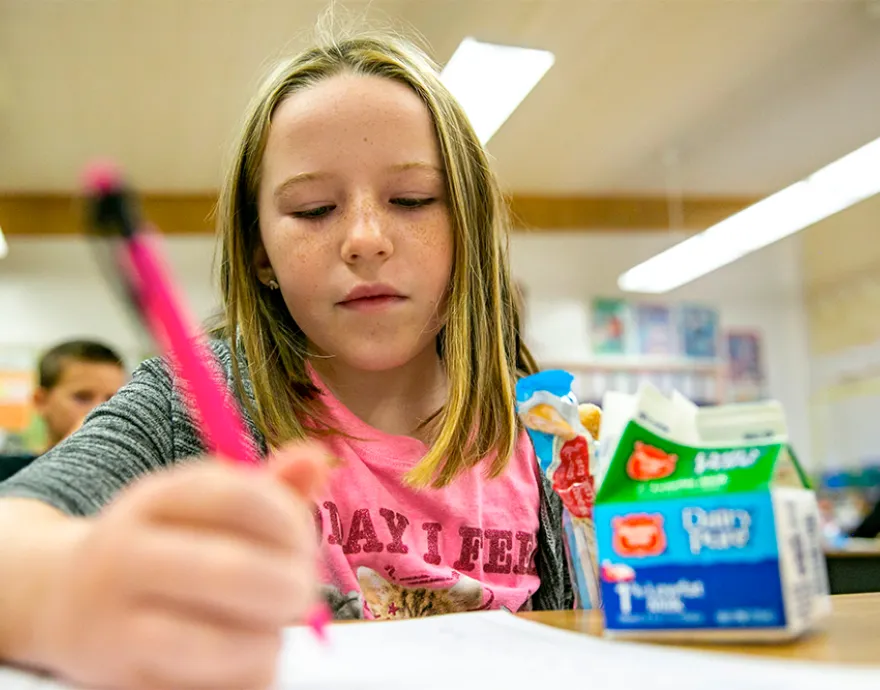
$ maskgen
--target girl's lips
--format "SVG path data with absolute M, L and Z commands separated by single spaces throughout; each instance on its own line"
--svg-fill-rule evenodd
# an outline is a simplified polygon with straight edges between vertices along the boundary
M 358 298 L 344 301 L 339 304 L 340 307 L 355 311 L 379 311 L 387 309 L 404 302 L 406 298 L 396 295 L 378 295 L 376 296 Z
M 353 288 L 338 305 L 344 308 L 359 311 L 374 311 L 386 309 L 400 303 L 406 299 L 394 288 L 386 284 L 377 283 L 369 284 L 364 283 Z
M 352 288 L 341 302 L 345 302 L 365 298 L 388 296 L 401 296 L 400 292 L 391 286 L 386 284 L 376 283 L 364 283 Z

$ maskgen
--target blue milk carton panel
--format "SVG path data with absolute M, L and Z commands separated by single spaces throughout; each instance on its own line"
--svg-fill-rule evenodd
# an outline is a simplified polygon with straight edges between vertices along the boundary
M 733 628 L 777 628 L 786 624 L 784 603 L 771 495 L 767 492 L 748 493 L 599 506 L 596 512 L 598 548 L 602 558 L 600 574 L 607 630 L 682 631 Z

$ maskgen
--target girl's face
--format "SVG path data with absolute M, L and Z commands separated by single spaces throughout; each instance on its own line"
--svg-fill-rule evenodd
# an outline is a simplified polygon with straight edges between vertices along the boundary
M 334 356 L 349 366 L 366 371 L 382 371 L 402 366 L 434 344 L 442 322 L 451 270 L 453 246 L 442 162 L 430 114 L 418 96 L 404 85 L 384 78 L 346 75 L 329 78 L 284 100 L 274 113 L 264 156 L 258 203 L 262 246 L 255 257 L 258 273 L 264 284 L 273 275 L 293 318 L 319 353 Z

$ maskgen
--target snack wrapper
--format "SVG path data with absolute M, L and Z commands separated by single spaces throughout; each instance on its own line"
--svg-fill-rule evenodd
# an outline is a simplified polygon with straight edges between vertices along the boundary
M 572 391 L 573 376 L 565 371 L 554 370 L 542 372 L 522 379 L 517 383 L 517 411 L 532 440 L 541 471 L 545 474 L 564 505 L 563 524 L 566 552 L 577 608 L 601 608 L 595 525 L 593 514 L 595 501 L 594 462 L 596 455 L 596 442 L 601 414 L 594 405 L 579 405 Z

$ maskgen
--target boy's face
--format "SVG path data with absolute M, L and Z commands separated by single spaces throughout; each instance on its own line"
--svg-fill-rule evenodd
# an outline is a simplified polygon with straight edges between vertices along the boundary
M 122 368 L 115 364 L 72 360 L 65 363 L 58 383 L 50 389 L 38 388 L 34 400 L 37 411 L 46 423 L 50 445 L 55 445 L 75 430 L 90 411 L 100 404 L 110 399 L 125 382 L 126 374 Z

